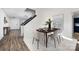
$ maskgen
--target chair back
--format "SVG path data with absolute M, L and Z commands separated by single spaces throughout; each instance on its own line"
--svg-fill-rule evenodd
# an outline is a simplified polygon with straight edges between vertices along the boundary
M 38 39 L 43 39 L 44 38 L 44 34 L 35 30 L 33 30 L 33 37 L 34 37 Z
M 54 36 L 56 36 L 62 33 L 62 31 L 61 30 L 57 30 L 54 32 Z

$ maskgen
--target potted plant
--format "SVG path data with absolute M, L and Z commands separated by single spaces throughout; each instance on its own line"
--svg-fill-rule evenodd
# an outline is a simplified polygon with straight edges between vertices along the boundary
M 46 25 L 48 25 L 48 30 L 51 30 L 51 23 L 52 23 L 51 19 L 48 19 L 48 21 L 46 21 Z

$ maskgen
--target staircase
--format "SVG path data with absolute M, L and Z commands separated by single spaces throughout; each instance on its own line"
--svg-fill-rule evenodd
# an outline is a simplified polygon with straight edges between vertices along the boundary
M 35 18 L 37 15 L 35 15 L 26 20 L 20 25 L 24 26 L 25 25 Z
M 28 8 L 24 11 L 32 13 L 31 14 L 31 16 L 23 22 L 21 24 L 21 35 L 23 38 L 24 34 L 24 26 L 34 19 L 37 15 L 36 16 L 36 11 Z M 29 16 L 29 15 L 28 14 L 28 16 Z

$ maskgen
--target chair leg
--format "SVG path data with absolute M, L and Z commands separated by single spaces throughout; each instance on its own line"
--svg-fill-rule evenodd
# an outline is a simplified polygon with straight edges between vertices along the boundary
M 61 41 L 61 36 L 59 35 L 60 43 Z
M 58 41 L 60 40 L 59 37 L 60 36 L 56 37 L 59 45 L 60 42 Z
M 34 37 L 32 43 L 33 45 L 34 42 Z
M 63 37 L 62 38 L 59 34 L 60 43 L 62 41 Z
M 36 38 L 33 38 L 32 43 L 33 44 L 35 39 Z
M 44 46 L 46 42 L 44 38 Z
M 56 49 L 56 42 L 54 37 L 53 40 L 54 38 L 54 44 Z
M 51 39 L 52 41 L 52 36 Z
M 37 49 L 39 49 L 39 40 L 37 40 Z
M 32 45 L 34 42 L 35 39 L 37 43 L 37 49 L 39 49 L 39 39 L 33 38 Z

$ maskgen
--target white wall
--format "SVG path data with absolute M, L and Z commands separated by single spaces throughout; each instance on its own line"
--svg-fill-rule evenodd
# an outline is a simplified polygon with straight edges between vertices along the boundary
M 2 9 L 0 7 L 0 41 L 3 37 L 3 33 L 4 21 L 4 17 L 6 17 L 9 22 L 9 19 L 8 18 Z
M 11 18 L 10 21 L 10 29 L 19 29 L 20 27 L 20 20 L 17 18 Z
M 73 33 L 72 35 L 73 31 L 73 20 L 72 15 L 73 17 L 72 13 L 68 12 L 65 12 L 64 15 L 64 26 L 63 35 L 67 37 L 72 38 L 72 37 Z
M 2 39 L 3 35 L 3 26 L 4 22 L 2 17 L 0 17 L 0 41 Z

